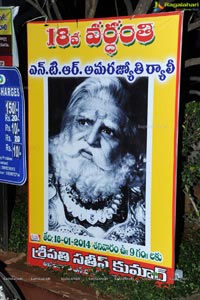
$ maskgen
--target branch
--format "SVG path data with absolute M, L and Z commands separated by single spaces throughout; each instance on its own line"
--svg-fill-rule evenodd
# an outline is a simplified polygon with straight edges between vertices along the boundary
M 133 15 L 133 8 L 130 0 L 124 0 L 125 5 L 127 10 L 127 14 L 129 15 Z
M 185 186 L 185 190 L 184 191 L 185 193 L 188 197 L 192 205 L 197 217 L 198 217 L 200 216 L 200 212 L 194 200 L 194 197 L 190 194 L 189 189 L 189 187 L 187 186 Z
M 117 4 L 117 0 L 115 0 L 115 8 L 117 16 L 119 16 L 119 12 Z
M 186 68 L 189 67 L 200 65 L 200 57 L 196 57 L 198 58 L 192 58 L 185 61 L 185 66 Z
M 188 32 L 189 32 L 198 28 L 200 28 L 200 20 L 197 21 L 192 23 L 188 25 Z
M 40 12 L 41 16 L 43 16 L 45 19 L 46 21 L 48 18 L 48 16 L 39 4 L 37 0 L 35 2 L 32 0 L 24 0 L 28 3 L 31 4 L 34 8 Z
M 96 10 L 98 4 L 98 0 L 85 0 L 85 18 L 94 18 Z
M 51 14 L 49 1 L 46 1 L 46 7 L 47 13 L 49 17 L 49 20 L 53 20 L 52 14 Z
M 153 2 L 153 0 L 139 0 L 137 5 L 133 13 L 134 15 L 145 14 L 147 13 L 151 6 Z
M 61 14 L 60 13 L 60 12 L 57 5 L 55 0 L 50 0 L 52 5 L 52 7 L 53 9 L 57 20 L 62 20 L 63 19 Z

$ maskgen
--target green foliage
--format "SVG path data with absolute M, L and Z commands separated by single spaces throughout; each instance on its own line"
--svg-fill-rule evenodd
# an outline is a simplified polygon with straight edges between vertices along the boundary
M 200 279 L 199 275 L 200 271 L 199 248 L 200 242 L 200 229 L 199 229 L 195 231 L 193 227 L 191 226 L 188 230 L 187 228 L 187 233 L 185 233 L 184 239 L 182 242 L 180 250 L 179 265 L 178 263 L 177 268 L 182 269 L 184 274 L 183 280 L 175 284 L 175 289 L 177 293 L 177 295 L 184 295 L 196 293 L 200 293 Z
M 197 184 L 200 179 L 200 102 L 193 101 L 186 104 L 184 117 L 185 116 L 184 122 L 182 126 L 183 127 L 182 148 L 182 152 L 184 161 L 183 170 L 182 176 L 183 186 L 187 186 L 192 189 L 194 185 Z
M 17 253 L 22 252 L 26 253 L 27 249 L 27 230 L 28 225 L 27 224 L 28 214 L 27 210 L 28 204 L 27 193 L 25 192 L 16 196 L 15 206 L 14 206 L 12 214 L 12 221 L 9 239 L 9 243 L 8 248 L 9 246 L 9 251 L 12 251 Z
M 194 193 L 194 186 L 200 182 L 200 102 L 193 101 L 186 104 L 184 117 L 185 117 L 182 127 L 183 128 L 182 145 L 183 166 L 182 177 L 182 184 L 184 192 L 188 194 L 190 200 L 193 206 L 195 214 L 198 220 L 200 216 L 200 200 L 195 198 Z

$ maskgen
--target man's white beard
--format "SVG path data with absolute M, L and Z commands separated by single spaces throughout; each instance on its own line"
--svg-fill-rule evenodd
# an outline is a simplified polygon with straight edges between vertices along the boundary
M 115 195 L 120 192 L 122 187 L 131 184 L 134 180 L 133 172 L 136 162 L 134 156 L 130 154 L 126 154 L 120 161 L 114 164 L 111 170 L 104 170 L 97 166 L 93 161 L 83 157 L 78 153 L 71 153 L 71 149 L 67 149 L 66 144 L 62 140 L 61 136 L 54 139 L 50 146 L 50 152 L 53 158 L 53 167 L 55 171 L 55 175 L 58 181 L 62 185 L 74 185 L 79 192 L 82 202 L 87 203 L 94 203 L 99 201 L 103 201 L 111 195 Z

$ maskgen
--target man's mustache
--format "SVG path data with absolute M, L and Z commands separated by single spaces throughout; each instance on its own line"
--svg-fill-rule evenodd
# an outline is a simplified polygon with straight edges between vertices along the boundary
M 72 158 L 84 157 L 83 158 L 83 159 L 87 159 L 93 163 L 99 168 L 102 170 L 107 171 L 111 170 L 110 166 L 107 165 L 105 159 L 103 159 L 103 154 L 101 153 L 101 149 L 95 149 L 89 145 L 88 144 L 85 140 L 80 140 L 73 143 L 67 143 L 65 149 L 65 154 Z
M 66 154 L 72 158 L 80 157 L 81 153 L 85 153 L 91 156 L 91 159 L 94 155 L 92 149 L 89 149 L 89 147 L 87 143 L 83 140 L 79 140 L 81 141 L 76 141 L 76 143 L 68 143 L 66 147 Z

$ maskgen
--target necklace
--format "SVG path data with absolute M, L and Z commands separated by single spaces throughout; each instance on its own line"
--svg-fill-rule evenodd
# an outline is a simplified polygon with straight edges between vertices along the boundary
M 108 220 L 112 220 L 113 216 L 117 214 L 122 203 L 123 195 L 124 197 L 123 193 L 119 193 L 111 197 L 109 197 L 109 200 L 107 206 L 101 209 L 100 208 L 94 209 L 91 208 L 87 208 L 82 204 L 81 199 L 77 191 L 74 189 L 69 185 L 61 185 L 60 188 L 60 195 L 63 202 L 68 213 L 74 217 L 79 219 L 79 221 L 87 221 L 89 224 L 94 225 L 99 222 L 104 223 Z

